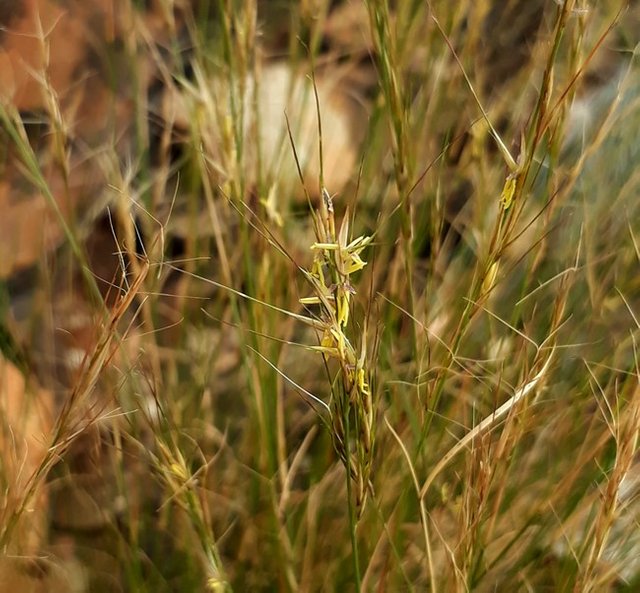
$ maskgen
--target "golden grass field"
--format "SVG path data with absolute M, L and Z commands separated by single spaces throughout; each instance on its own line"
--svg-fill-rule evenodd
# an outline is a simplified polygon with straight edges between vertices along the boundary
M 640 590 L 640 352 L 640 4 L 615 0 L 337 0 L 0 0 L 0 592 L 173 592 L 632 592 Z

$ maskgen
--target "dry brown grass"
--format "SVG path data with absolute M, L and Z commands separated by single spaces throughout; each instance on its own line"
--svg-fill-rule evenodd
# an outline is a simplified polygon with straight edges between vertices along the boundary
M 0 183 L 0 393 L 2 469 L 0 591 L 612 591 L 635 591 L 639 585 L 637 508 L 639 282 L 638 142 L 640 95 L 636 6 L 621 12 L 617 2 L 385 2 L 156 1 L 145 7 L 105 0 L 24 2 L 11 13 L 0 0 L 0 98 L 2 179 Z

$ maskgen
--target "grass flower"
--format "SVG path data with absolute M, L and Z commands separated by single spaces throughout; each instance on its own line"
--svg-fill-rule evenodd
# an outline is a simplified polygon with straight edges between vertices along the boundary
M 320 353 L 328 360 L 337 361 L 340 380 L 338 389 L 332 392 L 330 404 L 332 436 L 335 449 L 355 484 L 355 496 L 359 517 L 363 512 L 369 486 L 373 454 L 375 418 L 369 376 L 366 343 L 366 331 L 349 339 L 347 335 L 352 296 L 357 293 L 350 277 L 365 267 L 366 263 L 360 255 L 371 242 L 371 237 L 361 236 L 351 240 L 349 236 L 349 212 L 345 212 L 337 234 L 333 200 L 326 189 L 322 187 L 322 199 L 319 207 L 314 213 L 315 232 L 317 241 L 311 245 L 314 256 L 312 267 L 307 273 L 314 295 L 300 299 L 301 304 L 320 304 L 320 320 L 327 326 L 318 345 L 309 348 Z M 351 343 L 357 337 L 361 344 L 359 353 Z

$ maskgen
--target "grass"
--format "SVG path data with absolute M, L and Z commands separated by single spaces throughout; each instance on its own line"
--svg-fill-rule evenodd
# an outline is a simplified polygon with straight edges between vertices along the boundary
M 139 5 L 128 1 L 87 33 L 97 72 L 61 87 L 52 74 L 60 39 L 46 18 L 35 30 L 42 64 L 31 73 L 42 97 L 37 109 L 20 109 L 18 94 L 2 102 L 3 171 L 16 201 L 42 200 L 51 216 L 36 233 L 52 237 L 30 264 L 2 264 L 0 347 L 27 383 L 3 411 L 0 591 L 36 586 L 68 591 L 635 591 L 640 583 L 637 526 L 640 300 L 637 150 L 640 92 L 634 6 L 625 11 L 618 2 L 402 2 L 220 2 Z M 101 118 L 82 114 L 105 97 Z M 2 366 L 2 392 L 10 394 L 7 366 Z M 51 408 L 33 418 L 38 400 Z M 70 3 L 65 20 L 81 9 Z

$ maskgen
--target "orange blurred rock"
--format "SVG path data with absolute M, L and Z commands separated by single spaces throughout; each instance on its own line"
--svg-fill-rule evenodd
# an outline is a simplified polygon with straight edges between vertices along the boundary
M 43 81 L 39 79 L 45 72 L 53 88 L 59 93 L 70 86 L 74 71 L 84 54 L 78 49 L 83 46 L 84 28 L 78 19 L 65 14 L 64 9 L 56 3 L 49 0 L 23 0 L 14 2 L 15 8 L 11 17 L 5 16 L 6 23 L 2 36 L 0 47 L 0 97 L 5 102 L 9 101 L 20 110 L 33 110 L 41 107 L 43 103 Z M 59 59 L 62 54 L 66 59 Z
M 42 250 L 55 244 L 59 238 L 60 233 L 52 227 L 51 213 L 41 196 L 26 196 L 19 200 L 12 200 L 11 196 L 16 194 L 7 181 L 0 181 L 0 210 L 3 214 L 0 220 L 0 235 L 2 239 L 0 243 L 0 278 L 6 278 L 19 269 L 29 266 L 38 259 Z
M 17 526 L 12 532 L 8 550 L 25 555 L 35 554 L 44 540 L 47 520 L 47 495 L 44 483 L 45 475 L 35 477 L 46 456 L 52 428 L 52 409 L 53 399 L 51 393 L 28 382 L 18 368 L 4 358 L 0 358 L 0 479 L 2 483 L 2 493 L 0 511 L 0 525 L 5 526 L 7 521 L 29 495 L 35 479 L 35 486 Z
M 55 593 L 59 592 L 72 593 L 80 593 L 87 590 L 84 575 L 81 568 L 75 563 L 62 563 L 43 558 L 0 557 L 0 593 Z
M 56 212 L 44 195 L 24 180 L 17 164 L 12 160 L 0 178 L 0 279 L 9 277 L 16 272 L 43 260 L 43 255 L 58 247 L 64 241 L 64 233 Z M 89 161 L 77 159 L 77 164 L 73 164 L 71 177 L 66 183 L 61 171 L 54 167 L 46 167 L 46 181 L 60 213 L 74 232 L 78 232 L 77 223 L 104 199 L 101 189 L 104 183 L 103 176 L 94 164 Z
M 94 22 L 103 0 L 88 2 L 95 14 L 92 20 L 85 19 L 83 13 L 51 0 L 30 0 L 14 1 L 0 0 L 0 102 L 14 111 L 50 115 L 36 117 L 46 123 L 55 114 L 71 136 L 81 130 L 86 135 L 98 126 L 104 127 L 104 116 L 108 107 L 105 103 L 103 84 L 88 84 L 91 75 L 86 64 L 90 50 L 89 41 L 93 36 L 87 23 Z M 52 207 L 30 182 L 26 182 L 18 152 L 11 145 L 4 162 L 0 184 L 0 237 L 0 279 L 41 259 L 42 254 L 58 246 L 62 239 L 62 230 Z M 52 155 L 52 136 L 47 130 L 40 141 L 29 138 L 35 154 L 39 157 L 40 144 L 44 145 L 45 152 L 39 163 L 44 177 L 62 215 L 69 221 L 75 212 L 84 192 L 94 188 L 86 181 L 96 179 L 95 168 L 89 174 L 90 165 L 84 160 L 69 154 L 70 175 L 68 181 Z M 90 117 L 76 118 L 74 114 L 84 104 L 91 105 Z M 84 130 L 79 129 L 79 122 L 89 122 Z M 89 93 L 92 101 L 86 100 Z

